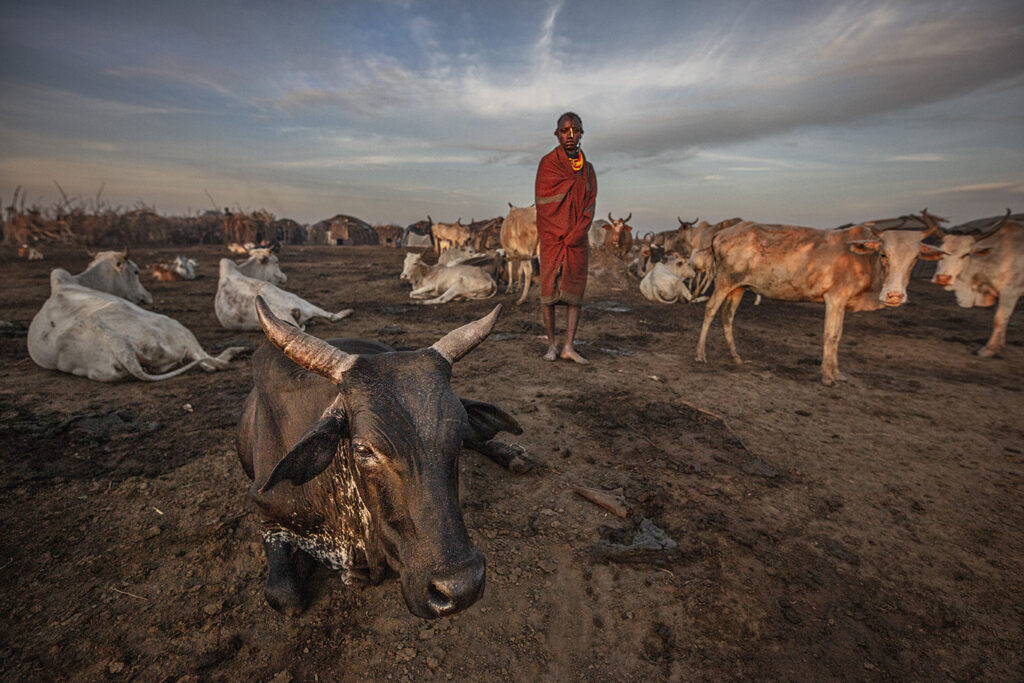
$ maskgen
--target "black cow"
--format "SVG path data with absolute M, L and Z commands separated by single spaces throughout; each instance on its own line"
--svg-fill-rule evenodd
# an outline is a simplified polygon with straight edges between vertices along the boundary
M 368 340 L 320 340 L 276 318 L 261 297 L 256 297 L 257 312 L 268 340 L 253 356 L 254 386 L 245 403 L 237 437 L 238 456 L 253 485 L 249 492 L 259 509 L 269 570 L 264 594 L 273 608 L 293 616 L 305 607 L 303 583 L 312 559 L 343 571 L 346 584 L 357 578 L 378 584 L 390 567 L 399 573 L 405 603 L 413 614 L 427 619 L 447 615 L 468 607 L 483 594 L 485 579 L 485 559 L 468 538 L 458 499 L 458 456 L 463 446 L 479 451 L 514 471 L 528 469 L 529 463 L 519 451 L 491 439 L 500 431 L 522 433 L 516 420 L 495 406 L 457 397 L 450 388 L 451 366 L 489 336 L 501 306 L 485 317 L 452 331 L 430 347 L 405 352 Z

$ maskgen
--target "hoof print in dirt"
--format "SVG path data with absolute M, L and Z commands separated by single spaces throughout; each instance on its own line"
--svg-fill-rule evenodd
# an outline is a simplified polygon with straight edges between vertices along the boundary
M 597 560 L 629 563 L 653 563 L 677 559 L 682 555 L 678 545 L 667 533 L 645 517 L 639 517 L 632 527 L 614 529 L 607 527 L 600 527 L 601 540 L 593 545 L 592 554 Z

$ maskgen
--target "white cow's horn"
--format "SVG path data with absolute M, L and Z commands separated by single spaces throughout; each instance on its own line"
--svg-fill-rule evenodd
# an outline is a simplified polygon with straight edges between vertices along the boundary
M 355 362 L 356 356 L 340 350 L 321 339 L 306 333 L 296 327 L 281 320 L 275 315 L 261 296 L 256 296 L 255 303 L 257 314 L 266 336 L 282 353 L 301 367 L 338 382 L 342 376 Z
M 450 332 L 431 347 L 447 360 L 452 365 L 470 352 L 490 334 L 496 322 L 502 305 L 498 304 L 487 316 L 462 326 Z

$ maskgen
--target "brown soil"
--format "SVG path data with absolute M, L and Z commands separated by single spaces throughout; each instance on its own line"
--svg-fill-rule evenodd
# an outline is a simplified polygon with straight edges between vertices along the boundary
M 712 329 L 706 366 L 692 361 L 703 307 L 649 304 L 621 278 L 591 279 L 578 348 L 592 364 L 544 363 L 536 289 L 521 308 L 503 293 L 490 300 L 431 307 L 412 305 L 399 278 L 403 252 L 380 247 L 295 247 L 281 255 L 290 290 L 330 310 L 354 307 L 351 318 L 309 328 L 316 335 L 376 338 L 398 346 L 421 346 L 502 302 L 506 306 L 493 337 L 456 366 L 453 381 L 459 394 L 499 404 L 519 419 L 526 433 L 505 439 L 523 445 L 538 467 L 516 476 L 471 452 L 462 456 L 466 525 L 488 562 L 487 590 L 477 605 L 454 617 L 428 623 L 408 613 L 395 580 L 365 589 L 348 588 L 326 568 L 313 575 L 314 600 L 305 615 L 290 620 L 269 609 L 262 595 L 265 561 L 233 446 L 234 427 L 251 380 L 247 357 L 220 373 L 193 372 L 165 382 L 104 384 L 36 367 L 25 352 L 26 327 L 48 294 L 48 273 L 56 264 L 78 273 L 88 260 L 82 252 L 50 252 L 45 262 L 0 262 L 0 280 L 7 302 L 0 313 L 0 401 L 3 477 L 0 492 L 1 667 L 4 680 L 102 679 L 175 680 L 823 680 L 1020 680 L 1024 623 L 1024 342 L 1019 313 L 1003 356 L 986 361 L 972 355 L 990 332 L 992 309 L 957 309 L 952 295 L 922 280 L 912 282 L 909 303 L 898 309 L 850 315 L 840 349 L 840 366 L 851 381 L 832 390 L 819 384 L 823 307 L 745 299 L 735 325 L 743 367 L 730 363 L 719 324 Z M 262 334 L 221 330 L 212 307 L 220 248 L 138 250 L 139 266 L 187 253 L 200 259 L 203 278 L 191 282 L 157 283 L 144 274 L 156 310 L 182 321 L 211 352 L 236 343 L 258 344 Z M 573 486 L 622 490 L 633 520 L 622 520 L 573 492 Z M 623 551 L 645 519 L 678 544 Z

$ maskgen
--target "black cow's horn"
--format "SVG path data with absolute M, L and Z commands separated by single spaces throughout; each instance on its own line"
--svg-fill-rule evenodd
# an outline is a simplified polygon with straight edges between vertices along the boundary
M 302 367 L 337 382 L 355 361 L 356 356 L 342 351 L 322 340 L 306 333 L 294 326 L 283 321 L 275 315 L 262 297 L 258 295 L 255 300 L 257 314 L 264 331 L 269 340 L 290 359 Z
M 431 347 L 452 365 L 471 351 L 485 339 L 491 332 L 496 322 L 501 309 L 501 304 L 498 304 L 487 316 L 462 326 L 450 332 Z

